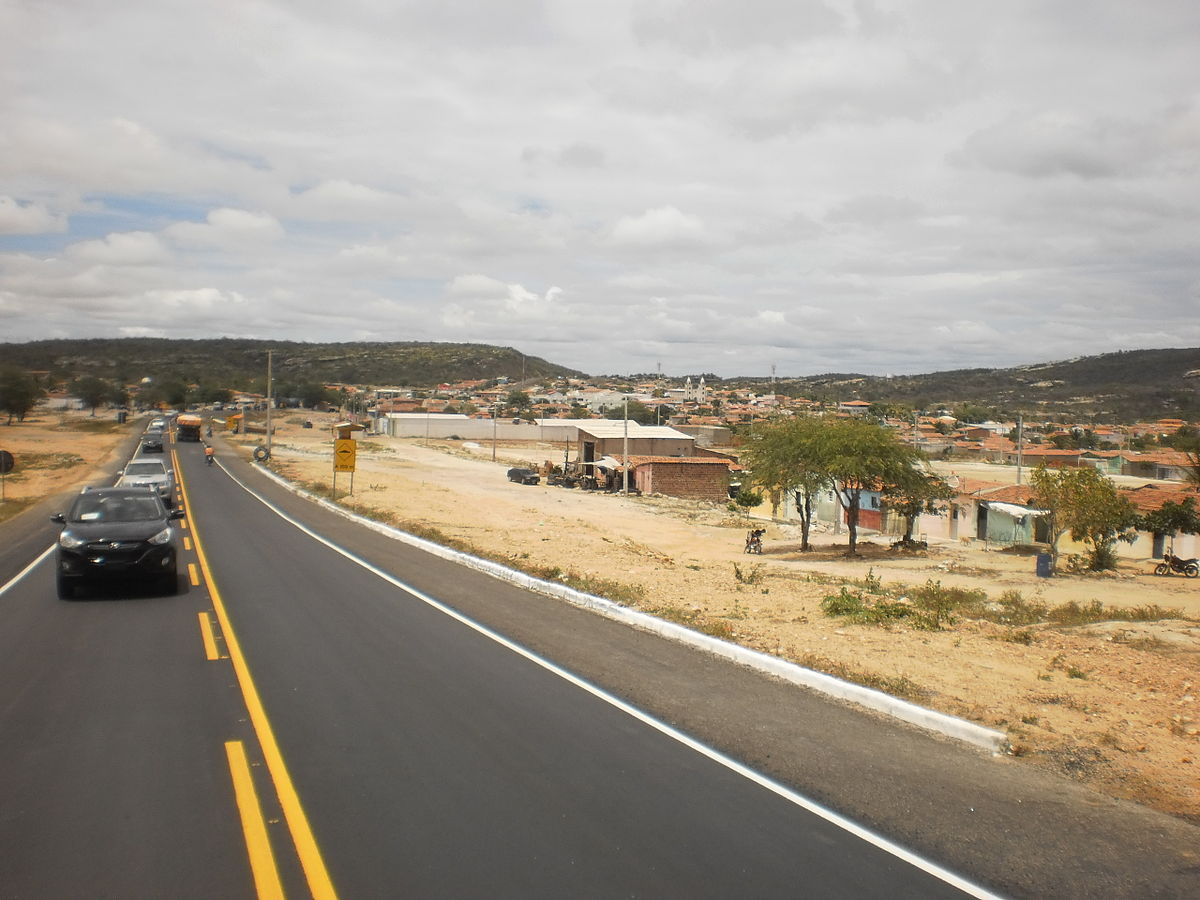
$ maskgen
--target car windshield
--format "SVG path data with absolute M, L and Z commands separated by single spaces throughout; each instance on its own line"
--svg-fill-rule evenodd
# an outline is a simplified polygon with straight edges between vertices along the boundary
M 125 475 L 130 476 L 157 476 L 165 475 L 165 468 L 161 463 L 155 462 L 136 462 L 128 465 L 125 470 Z
M 144 496 L 126 495 L 83 495 L 78 498 L 71 511 L 70 520 L 77 522 L 123 522 L 146 521 L 164 518 L 160 504 L 154 496 L 148 494 Z

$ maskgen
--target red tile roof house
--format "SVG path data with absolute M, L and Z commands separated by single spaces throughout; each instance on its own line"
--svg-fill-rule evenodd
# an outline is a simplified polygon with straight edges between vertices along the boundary
M 849 401 L 839 401 L 836 408 L 840 412 L 847 412 L 855 414 L 862 414 L 867 412 L 872 404 L 868 401 L 853 400 Z
M 1166 480 L 1186 481 L 1192 466 L 1188 455 L 1180 451 L 1167 450 L 1127 455 L 1127 461 L 1122 469 L 1122 473 L 1128 475 Z
M 1179 534 L 1171 535 L 1139 532 L 1138 540 L 1132 545 L 1118 545 L 1118 552 L 1122 557 L 1149 558 L 1161 558 L 1165 550 L 1186 558 L 1200 556 L 1200 536 Z M 1130 500 L 1140 513 L 1144 514 L 1157 510 L 1168 502 L 1179 503 L 1190 498 L 1196 507 L 1200 510 L 1200 493 L 1192 489 L 1184 489 L 1169 485 L 1148 484 L 1138 488 L 1121 490 L 1120 494 Z

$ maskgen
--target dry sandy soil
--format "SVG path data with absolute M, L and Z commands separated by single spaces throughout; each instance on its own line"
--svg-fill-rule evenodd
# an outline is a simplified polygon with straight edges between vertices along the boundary
M 896 692 L 920 703 L 1007 732 L 1016 756 L 1089 784 L 1094 788 L 1200 822 L 1200 740 L 1196 698 L 1200 688 L 1200 580 L 1152 576 L 1150 561 L 1125 562 L 1116 574 L 1036 577 L 1033 558 L 949 542 L 932 545 L 926 554 L 896 556 L 882 537 L 866 541 L 861 559 L 844 558 L 846 535 L 816 535 L 817 551 L 800 554 L 798 528 L 768 522 L 762 557 L 741 552 L 749 521 L 719 506 L 657 497 L 627 497 L 507 482 L 504 471 L 513 464 L 561 460 L 561 447 L 499 444 L 492 462 L 493 445 L 371 437 L 360 443 L 353 495 L 342 501 L 399 523 L 419 523 L 493 558 L 509 559 L 522 568 L 545 566 L 599 581 L 629 604 L 796 662 Z M 1068 627 L 1043 622 L 1019 628 L 963 616 L 940 630 L 921 630 L 902 623 L 857 626 L 823 614 L 820 600 L 845 586 L 859 591 L 868 577 L 892 586 L 939 584 L 981 590 L 993 601 L 1010 591 L 1053 608 L 1071 602 L 1124 609 L 1154 605 L 1179 610 L 1178 617 L 1157 621 L 1106 621 Z M 317 428 L 301 429 L 302 416 L 278 415 L 272 466 L 292 480 L 330 487 L 332 471 L 331 416 L 311 416 Z M 43 428 L 42 453 L 80 433 Z M 16 426 L 0 430 L 0 448 L 16 451 L 11 437 L 36 428 Z M 246 436 L 229 440 L 246 454 L 259 439 Z M 41 478 L 36 471 L 21 481 L 21 489 L 39 489 Z M 350 487 L 349 477 L 338 476 L 339 493 Z

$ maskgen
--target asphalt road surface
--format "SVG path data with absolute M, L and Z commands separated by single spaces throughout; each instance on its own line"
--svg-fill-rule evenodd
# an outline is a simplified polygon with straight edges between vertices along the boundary
M 50 555 L 0 591 L 0 897 L 930 897 L 998 893 L 1034 896 L 1190 896 L 1200 887 L 1195 828 L 925 735 L 429 556 L 294 498 L 228 455 L 206 468 L 198 443 L 170 447 L 183 488 L 184 538 L 177 596 L 114 587 L 72 602 L 55 599 Z M 26 515 L 26 527 L 0 531 L 0 575 L 11 579 L 53 542 L 55 529 Z

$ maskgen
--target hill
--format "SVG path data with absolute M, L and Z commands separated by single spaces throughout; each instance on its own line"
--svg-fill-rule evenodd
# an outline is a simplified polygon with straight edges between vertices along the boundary
M 1109 422 L 1128 422 L 1173 417 L 1195 421 L 1200 419 L 1200 348 L 1124 351 L 1057 362 L 1002 369 L 961 369 L 920 375 L 884 377 L 855 374 L 828 374 L 776 380 L 775 391 L 781 394 L 828 402 L 855 399 L 891 405 L 903 410 L 970 409 L 979 416 L 1012 418 L 1019 413 L 1034 419 Z M 767 388 L 770 382 L 760 379 L 730 379 L 723 384 Z
M 62 381 L 88 374 L 129 384 L 149 376 L 158 381 L 180 381 L 191 384 L 213 384 L 236 389 L 261 389 L 266 377 L 268 351 L 273 351 L 273 375 L 280 384 L 306 382 L 426 387 L 472 379 L 554 378 L 583 375 L 576 371 L 519 353 L 516 349 L 478 344 L 415 342 L 310 343 L 233 339 L 172 340 L 152 338 L 70 339 L 0 344 L 0 364 L 36 371 L 46 371 Z
M 130 384 L 145 378 L 248 390 L 264 390 L 268 350 L 274 351 L 273 364 L 277 387 L 308 382 L 428 388 L 440 383 L 480 379 L 547 380 L 588 375 L 509 348 L 482 344 L 419 342 L 310 343 L 235 339 L 170 340 L 155 338 L 69 339 L 0 344 L 0 365 L 47 372 L 63 382 L 87 374 Z M 1170 417 L 1200 421 L 1200 348 L 1124 351 L 1057 362 L 998 369 L 965 369 L 892 377 L 836 373 L 776 379 L 774 390 L 780 394 L 827 402 L 857 399 L 892 407 L 896 412 L 952 410 L 964 418 L 1012 418 L 1021 413 L 1031 420 L 1067 420 L 1075 422 L 1129 422 Z M 772 389 L 769 378 L 721 378 L 707 374 L 709 386 L 752 388 L 764 394 Z

